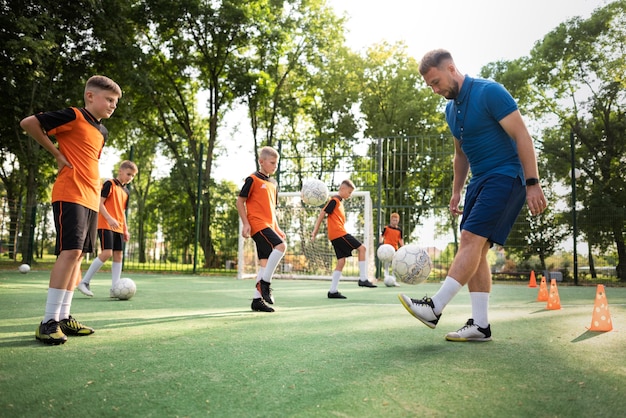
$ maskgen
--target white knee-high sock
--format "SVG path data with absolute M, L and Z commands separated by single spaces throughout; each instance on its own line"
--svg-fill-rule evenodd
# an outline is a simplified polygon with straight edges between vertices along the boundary
M 85 274 L 82 280 L 83 283 L 89 284 L 94 274 L 101 268 L 104 263 L 97 257 L 93 260 L 93 261 L 88 270 Z
M 261 293 L 258 286 L 259 281 L 262 279 L 265 269 L 265 267 L 259 267 L 257 274 L 254 295 L 254 299 L 257 299 L 262 297 Z
M 484 292 L 470 292 L 471 301 L 472 305 L 472 317 L 475 324 L 482 328 L 486 328 L 489 324 L 488 315 L 490 293 Z
M 61 289 L 49 288 L 48 290 L 47 299 L 43 321 L 42 322 L 44 323 L 52 319 L 56 321 L 60 321 L 60 314 L 61 306 L 63 302 L 66 291 L 65 289 Z
M 431 298 L 435 306 L 434 309 L 435 314 L 439 315 L 456 294 L 461 290 L 462 286 L 460 283 L 453 278 L 449 276 L 447 276 L 442 285 L 435 295 Z
M 331 286 L 329 290 L 330 293 L 336 293 L 338 290 L 338 286 L 342 273 L 341 271 L 335 270 L 334 270 L 332 274 Z
M 278 264 L 281 260 L 284 254 L 283 252 L 274 249 L 271 253 L 268 259 L 262 279 L 266 282 L 271 283 L 272 277 L 275 271 Z
M 367 262 L 365 261 L 360 261 L 358 262 L 359 268 L 359 272 L 360 280 L 363 281 L 368 281 Z
M 59 316 L 60 319 L 68 319 L 70 315 L 70 312 L 74 291 L 66 291 L 62 302 L 60 311 Z
M 112 288 L 116 288 L 115 287 L 121 276 L 122 268 L 122 263 L 120 262 L 113 262 L 111 271 L 112 277 Z

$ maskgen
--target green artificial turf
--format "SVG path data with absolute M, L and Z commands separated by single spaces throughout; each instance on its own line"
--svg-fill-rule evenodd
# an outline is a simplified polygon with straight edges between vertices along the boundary
M 446 333 L 459 328 L 472 314 L 466 288 L 447 306 L 436 330 L 429 329 L 408 314 L 396 298 L 399 291 L 415 297 L 436 293 L 439 283 L 393 288 L 360 289 L 354 281 L 339 283 L 348 300 L 327 300 L 329 282 L 277 280 L 273 283 L 276 313 L 257 313 L 250 310 L 254 281 L 211 277 L 160 275 L 133 275 L 139 291 L 129 302 L 109 299 L 110 273 L 98 273 L 91 284 L 96 297 L 88 298 L 76 292 L 71 312 L 76 319 L 96 329 L 95 335 L 69 338 L 67 344 L 47 347 L 34 339 L 34 331 L 43 314 L 49 272 L 0 272 L 0 417 L 397 417 L 626 417 L 626 288 L 605 288 L 614 329 L 610 332 L 589 332 L 596 288 L 559 286 L 561 310 L 546 310 L 546 302 L 536 302 L 538 289 L 520 285 L 493 285 L 490 318 L 494 341 L 483 343 L 453 343 L 443 340 Z

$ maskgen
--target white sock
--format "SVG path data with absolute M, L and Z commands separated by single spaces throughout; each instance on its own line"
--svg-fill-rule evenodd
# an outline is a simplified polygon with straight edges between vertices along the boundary
M 264 270 L 265 272 L 265 267 L 259 267 L 257 274 L 256 281 L 256 285 L 260 281 L 263 276 Z M 262 296 L 255 284 L 254 299 L 257 299 L 262 297 Z
M 463 286 L 453 278 L 449 276 L 447 276 L 442 285 L 435 295 L 431 298 L 435 306 L 433 310 L 436 315 L 440 315 L 445 307 L 460 290 Z
M 268 259 L 262 279 L 267 283 L 271 283 L 272 277 L 273 276 L 277 266 L 283 257 L 284 253 L 275 249 L 271 253 Z
M 490 293 L 484 292 L 470 292 L 471 301 L 472 305 L 472 317 L 474 321 L 474 324 L 478 325 L 481 328 L 485 328 L 489 325 L 488 316 L 489 301 Z
M 359 261 L 358 263 L 359 267 L 360 279 L 362 281 L 368 281 L 367 266 L 367 262 L 365 261 Z
M 61 307 L 59 314 L 59 318 L 62 319 L 68 319 L 70 315 L 70 310 L 74 293 L 74 291 L 66 291 L 62 302 Z
M 112 288 L 116 288 L 115 287 L 121 276 L 122 268 L 122 263 L 120 262 L 114 262 L 113 261 L 111 270 L 112 278 Z
M 58 322 L 60 317 L 61 306 L 63 302 L 66 291 L 65 289 L 48 288 L 47 299 L 43 321 L 43 323 L 47 322 L 52 319 Z
M 336 293 L 338 290 L 338 286 L 342 273 L 341 271 L 335 270 L 334 270 L 332 274 L 331 286 L 329 290 L 330 293 Z
M 93 260 L 93 261 L 88 270 L 81 281 L 84 283 L 89 284 L 94 274 L 101 268 L 104 263 L 97 257 Z

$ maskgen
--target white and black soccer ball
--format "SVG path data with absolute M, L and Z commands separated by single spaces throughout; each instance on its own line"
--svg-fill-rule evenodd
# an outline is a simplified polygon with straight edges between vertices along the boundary
M 396 251 L 394 247 L 392 245 L 388 244 L 383 244 L 378 247 L 377 252 L 378 259 L 383 262 L 388 263 L 386 262 L 391 262 L 393 258 Z
M 429 276 L 432 266 L 431 260 L 426 250 L 414 244 L 411 244 L 400 247 L 393 257 L 392 266 L 392 270 L 397 279 L 404 283 L 411 284 L 418 284 L 424 282 Z
M 121 300 L 126 300 L 131 299 L 135 295 L 136 291 L 136 284 L 132 279 L 128 278 L 120 278 L 113 289 L 113 296 Z
M 29 265 L 25 263 L 19 266 L 18 269 L 20 273 L 25 274 L 29 272 L 30 270 L 30 265 Z
M 315 206 L 320 206 L 324 204 L 328 200 L 329 196 L 329 192 L 328 188 L 325 183 L 318 179 L 309 179 L 304 182 L 301 192 L 301 198 L 304 203 L 308 205 Z

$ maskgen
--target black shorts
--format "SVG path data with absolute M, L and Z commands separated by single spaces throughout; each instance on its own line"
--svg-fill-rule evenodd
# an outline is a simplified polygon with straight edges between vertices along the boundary
M 97 212 L 75 203 L 57 201 L 52 203 L 53 209 L 53 213 L 56 231 L 56 238 L 55 255 L 59 255 L 61 251 L 70 250 L 80 250 L 85 253 L 92 253 L 94 249 L 96 241 L 98 214 Z
M 107 229 L 98 229 L 98 235 L 100 239 L 100 249 L 104 250 L 123 251 L 123 234 Z
M 257 253 L 259 260 L 268 259 L 270 254 L 276 246 L 282 244 L 283 242 L 282 238 L 271 228 L 266 228 L 258 232 L 253 235 L 252 238 L 256 243 Z
M 335 239 L 331 241 L 333 248 L 334 248 L 337 259 L 351 257 L 354 250 L 360 247 L 363 244 L 355 238 L 351 234 L 347 234 L 343 236 Z

